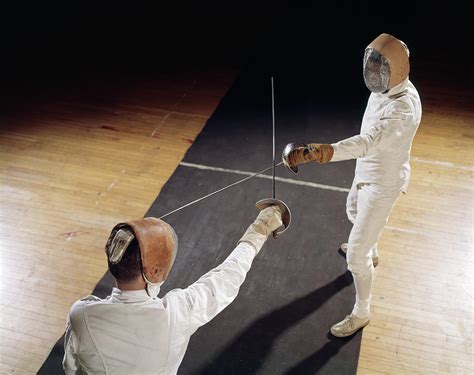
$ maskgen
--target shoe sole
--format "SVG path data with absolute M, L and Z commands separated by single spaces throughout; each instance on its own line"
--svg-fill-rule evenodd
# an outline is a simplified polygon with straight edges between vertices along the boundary
M 352 335 L 356 333 L 360 330 L 366 327 L 370 322 L 370 320 L 368 320 L 368 321 L 354 331 L 351 332 L 346 334 L 338 334 L 334 333 L 332 329 L 330 331 L 333 336 L 340 338 L 347 337 Z

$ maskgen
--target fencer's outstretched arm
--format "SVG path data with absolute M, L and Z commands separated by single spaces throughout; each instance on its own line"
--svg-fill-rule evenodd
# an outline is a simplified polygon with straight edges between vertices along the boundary
M 405 139 L 404 135 L 408 131 L 407 124 L 412 123 L 412 112 L 407 103 L 400 101 L 395 101 L 385 112 L 384 117 L 380 118 L 376 124 L 361 134 L 340 141 L 332 145 L 334 150 L 334 154 L 331 161 L 339 161 L 360 158 L 372 155 L 379 151 L 395 145 L 402 139 Z
M 270 206 L 260 212 L 255 221 L 249 226 L 236 247 L 223 263 L 207 273 L 186 289 L 176 289 L 171 291 L 163 298 L 163 302 L 178 305 L 182 311 L 179 316 L 180 322 L 176 326 L 181 327 L 186 335 L 190 335 L 201 326 L 209 322 L 235 299 L 254 258 L 258 253 L 271 233 L 282 225 L 280 209 L 276 206 Z
M 396 145 L 402 139 L 406 139 L 405 134 L 411 131 L 407 125 L 412 123 L 413 112 L 407 103 L 401 100 L 396 100 L 390 105 L 376 124 L 361 134 L 340 141 L 332 144 L 328 144 L 310 143 L 306 145 L 296 144 L 292 143 L 288 144 L 283 152 L 283 160 L 288 167 L 294 167 L 300 164 L 311 162 L 315 162 L 322 163 L 354 159 L 372 155 L 380 150 Z

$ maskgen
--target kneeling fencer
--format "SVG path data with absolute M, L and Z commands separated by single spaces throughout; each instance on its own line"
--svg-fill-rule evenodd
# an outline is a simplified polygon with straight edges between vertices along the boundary
M 401 192 L 405 192 L 409 182 L 410 170 L 409 159 L 413 139 L 420 123 L 422 111 L 420 99 L 417 90 L 409 80 L 409 50 L 403 42 L 388 34 L 381 34 L 366 47 L 363 62 L 363 72 L 365 84 L 371 92 L 362 121 L 360 134 L 333 144 L 301 144 L 289 143 L 283 152 L 283 161 L 294 172 L 298 171 L 298 164 L 313 162 L 322 163 L 353 159 L 357 159 L 354 179 L 347 200 L 347 215 L 353 225 L 347 244 L 342 244 L 341 249 L 345 250 L 348 267 L 353 276 L 356 293 L 355 304 L 351 313 L 340 322 L 332 326 L 331 332 L 334 336 L 343 337 L 351 335 L 368 324 L 370 320 L 370 307 L 371 291 L 374 269 L 378 262 L 377 241 Z
M 190 337 L 197 329 L 210 321 L 235 299 L 254 258 L 258 253 L 271 233 L 282 226 L 282 213 L 279 206 L 271 205 L 262 210 L 240 239 L 236 247 L 224 262 L 203 276 L 188 288 L 171 290 L 162 298 L 158 298 L 160 287 L 166 279 L 173 265 L 178 247 L 177 237 L 172 227 L 160 219 L 150 217 L 116 225 L 112 231 L 106 245 L 109 270 L 116 280 L 117 286 L 105 300 L 91 295 L 74 303 L 70 310 L 65 338 L 65 351 L 63 366 L 67 374 L 87 373 L 150 374 L 175 374 L 184 356 Z

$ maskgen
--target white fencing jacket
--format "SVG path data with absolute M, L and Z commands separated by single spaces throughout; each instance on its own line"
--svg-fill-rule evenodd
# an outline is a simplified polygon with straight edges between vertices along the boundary
M 413 84 L 407 79 L 386 93 L 371 93 L 367 105 L 362 122 L 360 134 L 333 144 L 334 154 L 331 161 L 337 161 L 357 158 L 354 183 L 371 183 L 392 188 L 398 187 L 406 191 L 410 175 L 410 166 L 409 161 L 412 142 L 421 120 L 422 110 L 419 94 Z
M 111 295 L 105 299 L 90 296 L 75 303 L 70 310 L 65 338 L 65 353 L 63 364 L 66 374 L 175 374 L 184 356 L 191 335 L 200 327 L 212 319 L 235 299 L 256 254 L 256 249 L 246 242 L 241 242 L 221 265 L 210 271 L 186 289 L 176 289 L 169 292 L 162 298 L 151 299 L 144 290 L 136 291 L 124 291 L 114 288 Z

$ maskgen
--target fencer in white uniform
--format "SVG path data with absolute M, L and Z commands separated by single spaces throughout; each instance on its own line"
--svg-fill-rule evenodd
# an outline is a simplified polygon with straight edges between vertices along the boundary
M 282 225 L 280 207 L 271 206 L 262 210 L 240 239 L 237 245 L 224 262 L 203 276 L 188 288 L 171 290 L 162 298 L 158 298 L 159 288 L 169 274 L 177 252 L 177 238 L 172 226 L 157 218 L 147 218 L 119 224 L 114 227 L 107 242 L 106 250 L 110 271 L 117 281 L 117 288 L 113 288 L 111 295 L 105 299 L 90 296 L 76 302 L 70 310 L 65 338 L 65 351 L 63 366 L 66 374 L 176 374 L 184 355 L 191 335 L 200 327 L 206 324 L 234 300 L 254 259 L 271 233 Z
M 296 173 L 298 164 L 310 162 L 325 163 L 353 159 L 357 159 L 354 180 L 347 198 L 347 215 L 353 226 L 346 247 L 348 268 L 353 275 L 356 292 L 355 304 L 351 313 L 330 329 L 334 336 L 343 337 L 351 335 L 368 324 L 370 320 L 370 304 L 374 267 L 378 262 L 377 242 L 388 219 L 392 209 L 402 192 L 406 192 L 410 176 L 410 153 L 413 140 L 421 120 L 422 111 L 420 97 L 415 87 L 409 80 L 409 52 L 407 46 L 400 40 L 388 34 L 380 34 L 365 50 L 363 65 L 364 81 L 371 92 L 362 121 L 360 134 L 333 144 L 288 144 L 283 152 L 283 162 Z

